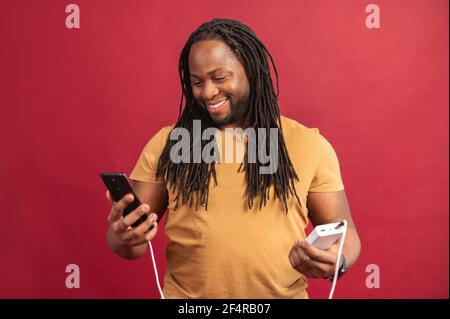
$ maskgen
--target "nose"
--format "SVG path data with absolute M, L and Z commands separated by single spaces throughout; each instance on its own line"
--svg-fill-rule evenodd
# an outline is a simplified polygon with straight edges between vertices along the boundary
M 200 93 L 200 98 L 204 101 L 209 101 L 215 99 L 213 98 L 219 94 L 219 90 L 215 84 L 210 81 L 205 81 Z

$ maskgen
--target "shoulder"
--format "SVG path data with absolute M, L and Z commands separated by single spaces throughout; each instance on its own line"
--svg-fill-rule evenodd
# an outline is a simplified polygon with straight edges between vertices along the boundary
M 167 125 L 162 127 L 152 136 L 150 140 L 152 140 L 156 139 L 162 142 L 163 143 L 167 140 L 171 132 L 175 125 L 176 124 L 170 124 L 172 125 Z
M 149 151 L 157 153 L 162 151 L 174 126 L 176 125 L 174 124 L 172 125 L 167 125 L 162 127 L 152 135 L 150 137 L 147 141 L 145 147 L 144 146 L 144 151 Z
M 281 116 L 281 121 L 283 134 L 286 140 L 291 138 L 298 139 L 302 139 L 303 141 L 308 140 L 316 140 L 320 134 L 318 128 L 311 128 L 304 125 L 295 120 L 282 115 Z
M 294 120 L 284 116 L 281 116 L 282 130 L 285 141 L 290 153 L 295 154 L 311 154 L 309 156 L 324 154 L 334 154 L 334 150 L 328 139 L 324 137 L 316 127 L 308 127 Z
M 160 134 L 166 137 L 169 136 L 170 133 L 175 126 L 175 124 L 170 124 L 172 125 L 167 125 L 162 127 L 157 134 Z

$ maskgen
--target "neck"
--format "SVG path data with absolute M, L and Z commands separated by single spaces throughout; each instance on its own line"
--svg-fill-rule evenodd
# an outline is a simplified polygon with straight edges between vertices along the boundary
M 248 127 L 248 125 L 245 125 L 244 120 L 243 118 L 241 121 L 236 121 L 232 123 L 227 124 L 227 125 L 220 126 L 221 131 L 222 130 L 225 130 L 227 128 L 239 128 L 244 129 Z

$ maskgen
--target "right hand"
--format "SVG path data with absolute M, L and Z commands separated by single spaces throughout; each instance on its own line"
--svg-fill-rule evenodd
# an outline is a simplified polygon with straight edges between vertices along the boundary
M 124 217 L 122 215 L 124 209 L 134 200 L 134 196 L 130 194 L 125 195 L 120 201 L 114 202 L 109 191 L 107 191 L 106 196 L 112 207 L 111 211 L 108 217 L 108 221 L 110 230 L 119 244 L 123 246 L 139 246 L 153 239 L 157 232 L 157 216 L 155 213 L 149 214 L 148 218 L 138 226 L 135 229 L 130 226 L 135 222 L 143 215 L 150 211 L 149 205 L 145 204 L 141 205 Z

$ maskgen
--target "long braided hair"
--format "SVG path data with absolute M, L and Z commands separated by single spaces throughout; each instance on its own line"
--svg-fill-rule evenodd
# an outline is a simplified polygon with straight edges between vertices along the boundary
M 174 128 L 186 128 L 190 134 L 190 143 L 189 147 L 191 159 L 189 163 L 174 163 L 170 157 L 171 146 L 180 141 L 171 140 L 169 136 L 158 162 L 156 177 L 164 176 L 167 184 L 175 194 L 175 210 L 178 206 L 180 197 L 183 205 L 188 202 L 191 208 L 195 197 L 195 205 L 196 211 L 201 204 L 207 210 L 211 176 L 217 186 L 217 180 L 214 160 L 210 163 L 194 163 L 191 158 L 197 143 L 201 143 L 201 149 L 211 141 L 199 139 L 193 136 L 193 120 L 200 120 L 201 132 L 208 127 L 217 127 L 214 123 L 206 110 L 198 104 L 193 95 L 191 86 L 188 59 L 191 46 L 197 42 L 205 40 L 221 40 L 233 51 L 244 67 L 250 84 L 249 107 L 244 122 L 258 134 L 258 128 L 278 128 L 278 167 L 275 173 L 269 174 L 260 174 L 259 169 L 262 165 L 257 159 L 255 163 L 248 163 L 247 150 L 238 171 L 244 167 L 246 182 L 246 196 L 249 209 L 253 208 L 253 199 L 258 195 L 260 199 L 259 209 L 268 201 L 270 187 L 274 185 L 274 195 L 282 201 L 286 214 L 288 210 L 287 200 L 291 194 L 300 202 L 295 189 L 295 182 L 298 178 L 290 160 L 282 131 L 280 114 L 277 99 L 279 94 L 278 75 L 273 59 L 269 52 L 253 31 L 247 26 L 237 21 L 228 19 L 215 19 L 202 25 L 191 34 L 180 55 L 179 64 L 179 73 L 182 89 L 181 99 L 179 107 L 179 116 Z M 277 87 L 277 94 L 275 95 L 266 54 L 270 59 L 276 75 Z M 269 134 L 265 134 L 266 138 L 266 152 L 270 146 Z M 184 97 L 186 102 L 182 109 Z

